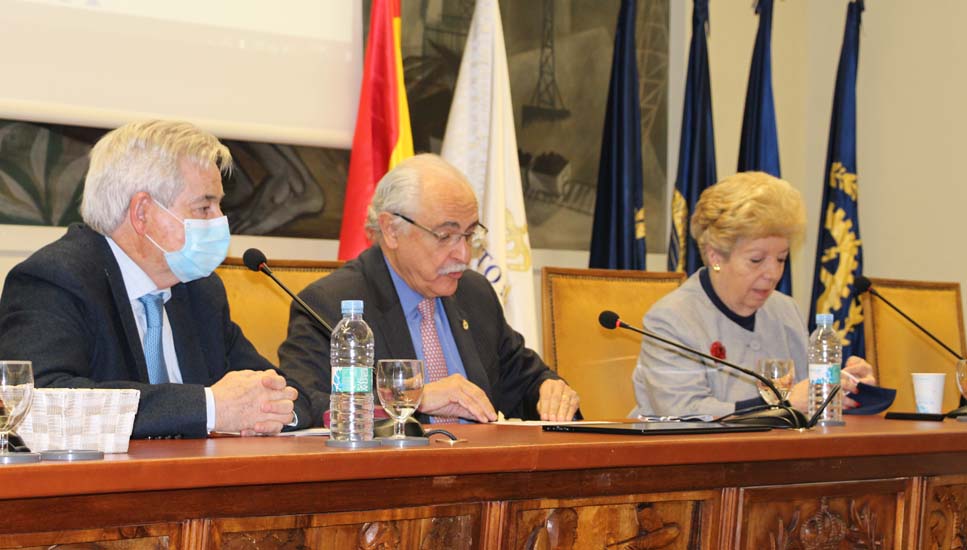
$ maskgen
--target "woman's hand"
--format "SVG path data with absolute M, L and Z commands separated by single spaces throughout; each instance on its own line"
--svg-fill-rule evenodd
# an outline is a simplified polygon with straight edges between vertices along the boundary
M 857 402 L 847 396 L 846 393 L 855 393 L 859 392 L 858 385 L 861 382 L 868 385 L 876 385 L 876 380 L 873 374 L 873 367 L 865 360 L 857 356 L 850 356 L 847 361 L 844 368 L 841 373 L 841 391 L 844 392 L 843 404 L 844 408 L 854 408 L 860 405 Z
M 809 389 L 809 383 L 808 379 L 803 379 L 794 385 L 788 394 L 787 399 L 793 408 L 797 409 L 805 413 L 808 407 Z
M 856 408 L 859 404 L 845 395 L 848 393 L 857 393 L 859 382 L 870 385 L 876 385 L 876 380 L 873 374 L 873 367 L 861 357 L 851 356 L 847 361 L 845 366 L 841 372 L 841 392 L 843 392 L 843 408 Z M 808 408 L 809 392 L 809 379 L 803 379 L 793 386 L 787 398 L 792 406 L 801 411 L 806 412 Z

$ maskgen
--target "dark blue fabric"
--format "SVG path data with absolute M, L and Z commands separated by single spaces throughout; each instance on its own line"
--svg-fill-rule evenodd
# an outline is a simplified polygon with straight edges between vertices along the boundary
M 643 199 L 643 173 L 641 151 L 641 120 L 638 90 L 639 85 L 635 41 L 635 21 L 636 1 L 622 0 L 616 30 L 612 69 L 600 160 L 597 193 L 591 240 L 589 267 L 597 268 L 645 270 L 646 266 L 645 225 Z
M 864 415 L 876 414 L 885 410 L 892 405 L 895 399 L 897 390 L 895 389 L 869 385 L 862 383 L 858 383 L 858 393 L 850 393 L 846 395 L 858 403 L 858 407 L 850 409 L 844 409 L 843 414 Z
M 771 36 L 773 0 L 759 0 L 756 9 L 759 16 L 759 24 L 750 69 L 742 128 L 738 166 L 738 171 L 763 171 L 780 178 L 780 164 L 774 99 L 772 85 Z
M 688 233 L 689 218 L 702 191 L 717 181 L 707 41 L 708 15 L 708 0 L 695 0 L 693 4 L 692 32 L 687 73 L 675 194 L 672 210 L 672 225 L 668 256 L 668 271 L 683 271 L 691 275 L 703 264 L 697 245 Z
M 755 330 L 755 323 L 756 315 L 754 311 L 752 315 L 746 316 L 742 316 L 729 309 L 717 294 L 712 285 L 710 275 L 708 269 L 702 269 L 699 273 L 699 279 L 702 287 L 708 297 L 715 307 L 726 317 L 747 331 L 752 332 Z
M 815 328 L 815 313 L 833 313 L 834 327 L 844 341 L 844 360 L 851 355 L 864 356 L 865 348 L 862 319 L 858 301 L 854 296 L 853 289 L 855 278 L 861 274 L 863 266 L 858 214 L 856 136 L 856 86 L 861 18 L 864 7 L 862 0 L 854 0 L 848 5 L 844 39 L 838 67 L 831 120 L 823 193 L 809 323 L 810 330 Z
M 772 78 L 771 47 L 773 0 L 759 0 L 756 7 L 760 19 L 750 69 L 741 136 L 738 164 L 738 171 L 762 171 L 781 178 L 780 162 Z M 792 296 L 791 257 L 786 263 L 782 277 L 777 286 L 777 290 Z

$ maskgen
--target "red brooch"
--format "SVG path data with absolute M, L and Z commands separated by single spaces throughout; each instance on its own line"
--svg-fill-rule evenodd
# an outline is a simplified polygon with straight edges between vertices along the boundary
M 724 345 L 720 341 L 716 341 L 712 343 L 710 350 L 710 354 L 714 357 L 722 360 L 726 360 L 726 350 Z

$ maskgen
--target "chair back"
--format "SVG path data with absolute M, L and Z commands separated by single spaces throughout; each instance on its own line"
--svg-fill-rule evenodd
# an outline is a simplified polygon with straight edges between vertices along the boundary
M 602 310 L 612 310 L 631 325 L 638 325 L 646 312 L 656 301 L 679 286 L 686 277 L 681 273 L 646 272 L 626 270 L 580 269 L 544 267 L 542 273 L 543 359 L 580 394 L 582 413 L 586 419 L 625 419 L 636 406 L 632 382 L 632 375 L 641 346 L 640 336 L 625 330 L 607 330 L 598 323 L 598 316 Z
M 278 349 L 287 335 L 291 298 L 265 274 L 248 269 L 240 258 L 228 258 L 215 270 L 225 285 L 232 320 L 240 326 L 244 334 L 252 343 L 258 352 L 274 364 L 279 365 Z M 272 260 L 271 267 L 273 274 L 290 288 L 294 293 L 298 293 L 311 283 L 327 275 L 340 267 L 343 262 L 333 261 L 289 260 Z
M 956 359 L 939 345 L 919 330 L 880 299 L 867 292 L 861 296 L 864 325 L 866 359 L 873 365 L 879 385 L 898 389 L 897 396 L 891 410 L 906 412 L 916 411 L 911 372 L 946 372 L 943 406 L 945 412 L 956 407 L 960 398 L 955 371 Z M 965 345 L 960 283 L 910 281 L 870 278 L 873 288 L 951 348 L 964 356 Z

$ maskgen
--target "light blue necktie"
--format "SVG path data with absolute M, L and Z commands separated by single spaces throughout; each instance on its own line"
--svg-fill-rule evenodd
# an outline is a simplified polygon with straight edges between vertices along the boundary
M 138 299 L 144 305 L 147 323 L 147 327 L 145 331 L 143 346 L 150 383 L 157 384 L 169 382 L 162 345 L 163 309 L 164 302 L 162 294 L 147 294 Z

